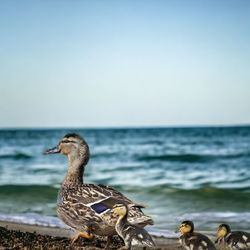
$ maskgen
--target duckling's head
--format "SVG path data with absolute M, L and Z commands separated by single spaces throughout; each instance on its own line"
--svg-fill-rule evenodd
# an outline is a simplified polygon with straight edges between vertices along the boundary
M 188 221 L 183 221 L 179 227 L 179 232 L 182 234 L 188 233 L 192 233 L 194 230 L 194 225 L 192 221 L 190 221 L 186 220 Z
M 125 217 L 127 215 L 128 211 L 128 209 L 126 205 L 124 204 L 116 204 L 115 206 L 114 204 L 113 210 L 114 211 L 112 211 L 114 215 L 121 217 Z
M 86 164 L 89 158 L 89 148 L 86 142 L 82 137 L 77 134 L 73 133 L 69 133 L 64 136 L 61 140 L 56 147 L 49 149 L 45 151 L 45 154 L 51 154 L 60 153 L 66 155 L 71 159 L 83 159 Z
M 216 234 L 217 238 L 222 238 L 226 236 L 227 234 L 231 232 L 231 229 L 229 225 L 227 224 L 222 224 L 218 227 L 217 232 Z

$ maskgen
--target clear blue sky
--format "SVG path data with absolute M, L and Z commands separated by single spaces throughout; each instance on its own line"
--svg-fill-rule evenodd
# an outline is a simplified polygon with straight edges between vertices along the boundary
M 236 124 L 250 124 L 250 0 L 211 0 L 207 1 L 151 0 L 73 1 L 24 1 L 2 1 L 0 3 L 0 127 L 54 127 L 72 126 L 81 127 L 126 126 L 164 126 Z

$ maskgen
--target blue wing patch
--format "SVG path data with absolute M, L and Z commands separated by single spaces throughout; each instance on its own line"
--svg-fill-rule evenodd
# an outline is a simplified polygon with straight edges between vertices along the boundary
M 91 208 L 97 212 L 99 214 L 109 209 L 109 208 L 104 205 L 105 204 L 100 203 L 96 203 L 96 204 L 91 205 Z

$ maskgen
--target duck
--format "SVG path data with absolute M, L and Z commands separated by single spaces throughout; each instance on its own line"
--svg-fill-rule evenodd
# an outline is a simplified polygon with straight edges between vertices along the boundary
M 115 216 L 119 216 L 118 217 L 115 227 L 117 233 L 123 240 L 125 245 L 125 249 L 131 250 L 133 246 L 137 245 L 138 246 L 145 246 L 152 247 L 156 246 L 152 238 L 146 230 L 142 228 L 135 225 L 132 225 L 128 220 L 129 209 L 127 205 L 125 204 L 117 204 L 113 207 L 112 211 Z
M 182 234 L 179 239 L 181 245 L 187 250 L 216 250 L 216 249 L 213 243 L 207 236 L 200 233 L 194 232 L 194 224 L 192 221 L 186 220 L 187 221 L 183 221 L 179 227 L 179 229 L 178 231 Z
M 107 236 L 107 243 L 105 249 L 107 249 L 111 242 L 113 235 L 117 235 L 115 228 L 117 218 L 112 213 L 112 209 L 114 205 L 122 203 L 129 207 L 128 220 L 131 224 L 136 225 L 143 228 L 147 225 L 152 225 L 153 221 L 151 217 L 144 214 L 142 210 L 143 205 L 135 203 L 120 192 L 108 185 L 96 184 L 89 184 L 85 183 L 83 178 L 85 169 L 90 157 L 90 151 L 87 142 L 79 134 L 73 133 L 68 133 L 62 138 L 56 146 L 45 151 L 44 154 L 62 154 L 68 157 L 68 165 L 67 172 L 60 187 L 57 198 L 57 215 L 65 224 L 74 229 L 76 233 L 72 238 L 72 244 L 80 237 L 91 239 L 94 235 Z
M 224 249 L 226 248 L 232 250 L 247 249 L 249 250 L 250 248 L 250 233 L 245 232 L 241 231 L 234 231 L 232 232 L 230 227 L 228 224 L 224 224 L 224 223 L 220 225 L 219 226 L 216 234 L 217 238 L 215 242 L 216 243 L 217 243 L 219 247 Z

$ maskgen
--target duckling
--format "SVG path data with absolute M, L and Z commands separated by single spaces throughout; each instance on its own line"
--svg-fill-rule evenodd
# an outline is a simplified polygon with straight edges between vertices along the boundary
M 182 222 L 179 228 L 179 232 L 182 234 L 179 239 L 180 241 L 180 243 L 185 249 L 190 250 L 216 250 L 215 246 L 214 245 L 210 239 L 206 236 L 200 233 L 194 232 L 194 225 L 192 221 L 188 221 L 188 220 Z
M 216 243 L 218 243 L 219 247 L 222 248 L 226 248 L 232 250 L 247 249 L 249 250 L 250 248 L 250 233 L 239 231 L 237 231 L 231 232 L 231 229 L 229 225 L 227 224 L 222 224 L 218 227 L 217 232 L 217 236 Z
M 145 229 L 139 227 L 128 222 L 127 217 L 128 219 L 128 212 L 129 210 L 126 204 L 118 204 L 114 206 L 113 210 L 113 214 L 119 216 L 115 227 L 116 231 L 118 234 L 123 240 L 125 244 L 125 248 L 128 249 L 132 249 L 133 244 L 134 245 L 142 245 L 151 247 L 155 246 L 155 244 L 152 238 L 147 232 Z
M 137 205 L 121 193 L 110 186 L 103 185 L 87 184 L 83 183 L 83 177 L 84 171 L 90 157 L 89 147 L 86 141 L 80 136 L 74 133 L 70 133 L 65 135 L 59 142 L 56 147 L 49 149 L 44 152 L 46 154 L 53 154 L 60 153 L 66 155 L 68 158 L 68 168 L 67 173 L 62 183 L 58 193 L 57 204 L 57 213 L 59 218 L 67 225 L 76 230 L 77 233 L 73 239 L 73 243 L 78 237 L 91 238 L 94 236 L 92 235 L 108 236 L 107 248 L 112 239 L 113 234 L 117 234 L 115 230 L 116 219 L 112 215 L 111 211 L 114 205 L 122 203 L 126 204 L 129 208 L 128 220 L 132 224 L 143 227 L 149 224 L 153 224 L 153 220 L 142 212 L 143 206 Z

